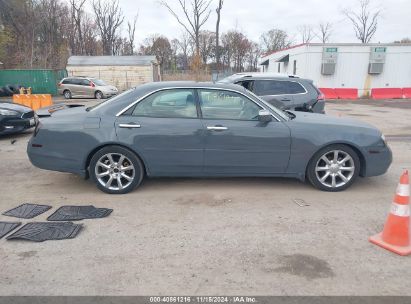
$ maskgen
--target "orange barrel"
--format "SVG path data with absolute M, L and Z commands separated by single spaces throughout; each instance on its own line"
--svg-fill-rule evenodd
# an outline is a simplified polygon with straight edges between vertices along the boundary
M 24 94 L 26 95 L 21 95 L 22 102 L 21 104 L 28 107 L 32 108 L 31 95 L 30 95 Z
M 13 103 L 20 104 L 22 104 L 22 98 L 21 100 L 22 95 L 17 94 L 13 94 Z
M 32 96 L 31 99 L 31 108 L 35 111 L 41 108 L 41 101 L 39 96 L 37 95 L 30 95 Z
M 52 103 L 51 95 L 49 94 L 42 94 L 40 100 L 41 104 L 40 105 L 41 108 L 45 107 L 50 106 L 54 103 Z

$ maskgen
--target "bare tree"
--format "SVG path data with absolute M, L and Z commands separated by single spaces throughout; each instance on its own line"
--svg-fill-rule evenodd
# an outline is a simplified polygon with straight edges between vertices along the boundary
M 199 57 L 200 53 L 200 33 L 201 29 L 210 17 L 211 11 L 209 8 L 212 0 L 191 0 L 189 5 L 186 0 L 178 0 L 180 10 L 182 11 L 184 20 L 177 13 L 165 0 L 161 0 L 160 4 L 167 8 L 170 13 L 174 16 L 177 21 L 187 32 L 191 36 L 195 43 L 195 48 L 196 56 Z
M 182 65 L 184 70 L 187 70 L 188 68 L 189 63 L 189 59 L 193 52 L 192 47 L 193 45 L 191 37 L 188 33 L 184 32 L 178 41 L 179 42 L 179 46 L 181 50 L 182 54 Z
M 118 37 L 118 32 L 120 27 L 124 20 L 124 16 L 120 7 L 119 6 L 119 0 L 107 1 L 109 0 L 93 0 L 92 4 L 93 8 L 103 47 L 103 55 L 112 55 L 115 42 Z
M 136 25 L 138 17 L 138 13 L 137 13 L 133 20 L 133 24 L 129 21 L 128 20 L 127 26 L 127 30 L 129 42 L 131 53 L 129 54 L 133 55 L 134 53 L 134 45 L 135 35 Z
M 144 40 L 144 44 L 140 48 L 140 52 L 144 55 L 155 55 L 160 66 L 161 74 L 163 74 L 164 70 L 169 67 L 172 55 L 172 50 L 170 42 L 167 37 L 163 36 L 159 34 L 154 34 Z
M 343 14 L 350 20 L 353 25 L 355 32 L 356 37 L 363 43 L 369 43 L 375 33 L 377 29 L 378 22 L 381 12 L 379 9 L 374 9 L 370 7 L 370 0 L 358 0 L 359 5 L 360 7 L 358 12 L 355 12 L 350 9 L 343 10 Z
M 261 43 L 264 50 L 266 52 L 276 51 L 290 46 L 291 45 L 291 41 L 289 39 L 288 34 L 283 30 L 277 29 L 273 29 L 262 34 L 260 40 L 261 38 Z
M 320 22 L 318 26 L 318 33 L 316 33 L 316 36 L 320 39 L 322 43 L 327 43 L 329 40 L 331 35 L 332 29 L 332 24 L 329 22 Z
M 407 37 L 404 38 L 400 39 L 402 40 L 397 40 L 393 42 L 395 43 L 409 44 L 411 43 L 411 39 Z
M 221 12 L 224 2 L 224 0 L 219 0 L 218 5 L 216 9 L 217 16 L 216 27 L 216 47 L 215 51 L 216 59 L 216 63 L 217 71 L 219 71 L 220 65 L 220 52 L 221 52 L 219 43 L 220 35 L 220 24 Z
M 314 37 L 314 33 L 313 29 L 311 25 L 302 25 L 298 27 L 298 31 L 300 34 L 302 43 L 309 43 Z
M 207 63 L 208 59 L 214 57 L 215 37 L 216 39 L 215 33 L 214 33 L 210 31 L 201 31 L 200 34 L 200 55 L 202 59 L 203 63 Z
M 71 38 L 71 51 L 77 54 L 77 53 L 82 54 L 84 53 L 84 42 L 82 29 L 82 25 L 83 7 L 86 1 L 87 0 L 70 0 L 71 10 L 72 23 L 74 23 L 74 32 Z

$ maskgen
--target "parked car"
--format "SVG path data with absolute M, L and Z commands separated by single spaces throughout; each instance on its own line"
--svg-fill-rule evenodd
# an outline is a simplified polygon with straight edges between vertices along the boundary
M 37 119 L 33 110 L 30 108 L 17 104 L 6 102 L 0 102 L 0 135 L 18 133 L 23 131 L 34 127 Z
M 253 92 L 269 103 L 280 109 L 319 113 L 324 114 L 325 112 L 324 108 L 325 104 L 324 96 L 320 91 L 313 83 L 312 80 L 300 78 L 295 76 L 281 74 L 263 73 L 238 73 L 221 80 L 219 81 L 223 83 L 231 83 L 238 84 Z
M 109 85 L 105 84 L 102 80 L 94 78 L 84 77 L 69 77 L 61 80 L 58 86 L 58 93 L 62 95 L 67 99 L 76 98 L 92 98 L 101 99 L 111 97 L 118 94 L 118 89 L 114 86 Z
M 264 101 L 251 92 L 238 85 L 188 82 L 156 82 L 139 86 L 92 107 L 78 107 L 55 112 L 48 118 L 39 123 L 28 145 L 28 156 L 33 165 L 43 169 L 75 173 L 92 179 L 102 191 L 109 193 L 127 193 L 140 184 L 144 177 L 173 176 L 193 177 L 198 176 L 226 177 L 243 176 L 277 176 L 297 178 L 303 181 L 307 178 L 317 188 L 327 191 L 339 191 L 348 188 L 358 176 L 368 177 L 384 174 L 392 162 L 391 151 L 380 131 L 372 126 L 358 121 L 312 113 L 283 111 Z

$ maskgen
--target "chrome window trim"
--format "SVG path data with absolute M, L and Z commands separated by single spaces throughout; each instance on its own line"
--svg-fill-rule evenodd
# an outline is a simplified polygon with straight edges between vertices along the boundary
M 294 82 L 298 84 L 303 88 L 305 92 L 303 93 L 299 93 L 291 94 L 293 93 L 287 94 L 283 94 L 265 95 L 258 95 L 261 96 L 285 96 L 304 95 L 308 94 L 308 91 L 304 85 L 299 82 L 294 80 L 284 79 L 280 80 L 274 79 L 261 78 L 255 79 L 255 78 L 253 79 L 246 79 L 249 80 L 256 81 L 260 80 L 271 81 L 280 81 L 284 82 L 285 81 L 290 82 Z M 235 84 L 237 84 L 236 82 Z
M 115 116 L 118 117 L 125 113 L 127 111 L 132 107 L 147 97 L 155 93 L 166 90 L 179 89 L 187 89 L 202 90 L 200 89 L 207 90 L 216 90 L 233 92 L 241 95 L 246 98 L 250 100 L 258 106 L 263 108 L 264 109 L 269 111 L 273 117 L 274 118 L 279 122 L 282 120 L 273 114 L 271 109 L 267 109 L 264 105 L 265 104 L 261 105 L 260 104 L 256 102 L 248 96 L 238 91 L 231 89 L 220 88 L 206 87 L 166 87 L 168 88 L 163 88 L 152 91 L 151 92 L 146 94 L 130 104 L 118 112 Z

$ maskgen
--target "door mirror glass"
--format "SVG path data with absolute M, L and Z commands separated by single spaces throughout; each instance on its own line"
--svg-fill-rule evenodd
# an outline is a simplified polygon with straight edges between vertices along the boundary
M 259 113 L 258 117 L 260 122 L 268 122 L 272 121 L 272 116 L 270 112 L 266 110 L 260 110 Z

